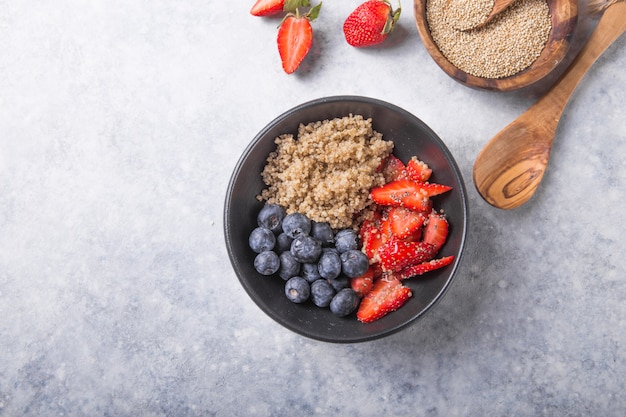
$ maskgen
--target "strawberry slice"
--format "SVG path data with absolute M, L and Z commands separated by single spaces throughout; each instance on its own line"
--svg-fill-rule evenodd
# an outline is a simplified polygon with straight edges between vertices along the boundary
M 373 288 L 361 301 L 357 314 L 357 319 L 364 323 L 369 323 L 377 320 L 401 307 L 412 295 L 410 288 L 404 286 L 399 279 L 382 277 L 375 282 Z
M 370 194 L 373 201 L 378 204 L 388 206 L 402 206 L 410 208 L 417 211 L 422 211 L 428 206 L 428 196 L 421 193 L 421 189 L 417 183 L 409 180 L 397 180 L 388 183 L 382 186 L 373 188 Z
M 369 266 L 368 270 L 361 276 L 350 279 L 350 283 L 351 287 L 361 298 L 371 291 L 373 287 L 375 279 L 379 277 L 381 273 L 380 266 L 375 264 Z
M 415 276 L 422 275 L 428 272 L 438 269 L 442 268 L 452 263 L 455 257 L 452 255 L 445 257 L 424 262 L 405 268 L 398 272 L 394 274 L 395 277 L 401 280 L 407 279 Z
M 257 0 L 250 10 L 250 13 L 255 16 L 268 16 L 272 15 L 277 14 L 283 11 L 284 4 L 285 0 Z
M 389 219 L 391 231 L 393 235 L 400 239 L 404 239 L 414 235 L 417 231 L 421 231 L 421 227 L 422 227 L 426 218 L 424 214 L 405 207 L 392 207 L 389 211 Z
M 435 249 L 435 254 L 441 248 L 446 241 L 449 229 L 449 224 L 444 214 L 438 213 L 433 210 L 429 216 L 424 231 L 423 241 L 433 245 Z
M 407 162 L 406 168 L 406 177 L 412 180 L 420 182 L 426 182 L 430 177 L 432 173 L 432 169 L 424 162 L 414 157 Z
M 383 174 L 386 183 L 400 179 L 404 178 L 405 174 L 405 166 L 403 162 L 392 154 L 390 154 L 381 164 L 379 169 Z
M 405 179 L 393 181 L 381 186 L 372 189 L 370 195 L 373 201 L 378 204 L 388 206 L 403 206 L 418 211 L 426 211 L 429 207 L 429 198 L 446 192 L 452 189 L 452 187 L 445 185 L 433 183 L 421 183 L 414 181 Z
M 318 16 L 321 6 L 321 2 L 318 5 L 312 8 L 305 14 L 301 16 L 298 8 L 295 9 L 295 14 L 289 13 L 284 19 L 279 27 L 277 39 L 278 49 L 284 71 L 288 74 L 293 73 L 300 65 L 310 50 L 313 42 L 313 30 L 310 22 Z
M 392 238 L 383 244 L 378 250 L 378 254 L 383 271 L 399 271 L 403 269 L 431 259 L 436 252 L 434 246 L 429 243 L 420 241 L 416 242 L 407 242 Z
M 379 248 L 383 245 L 384 241 L 383 235 L 379 228 L 379 223 L 371 220 L 365 220 L 362 225 L 359 232 L 359 236 L 362 243 L 362 250 L 370 260 L 370 263 L 379 261 L 378 252 Z

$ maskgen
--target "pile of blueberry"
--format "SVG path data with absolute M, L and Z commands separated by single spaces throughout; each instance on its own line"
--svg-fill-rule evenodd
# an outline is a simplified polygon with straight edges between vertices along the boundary
M 249 237 L 249 246 L 257 254 L 254 261 L 254 267 L 260 274 L 269 276 L 276 274 L 285 281 L 285 294 L 289 300 L 295 303 L 302 303 L 310 299 L 318 307 L 329 307 L 333 314 L 343 317 L 355 311 L 359 304 L 360 299 L 350 286 L 350 279 L 362 275 L 367 271 L 369 264 L 367 256 L 359 250 L 358 235 L 353 229 L 344 229 L 334 232 L 328 223 L 313 221 L 303 214 L 297 213 L 287 214 L 284 208 L 275 204 L 266 204 L 257 215 L 258 227 L 253 230 Z

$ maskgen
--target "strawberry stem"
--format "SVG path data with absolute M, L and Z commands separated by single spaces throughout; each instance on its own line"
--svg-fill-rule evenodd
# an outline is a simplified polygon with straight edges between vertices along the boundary
M 321 9 L 322 3 L 321 2 L 315 6 L 310 8 L 307 13 L 301 15 L 300 7 L 306 7 L 310 6 L 309 0 L 288 0 L 285 4 L 284 10 L 289 11 L 283 18 L 277 27 L 280 27 L 286 19 L 290 16 L 294 16 L 297 18 L 304 17 L 311 21 L 315 20 L 318 16 Z
M 310 4 L 309 0 L 286 0 L 283 9 L 284 11 L 289 12 L 298 11 L 296 10 L 300 7 L 306 7 L 310 6 Z
M 383 1 L 388 4 L 390 8 L 390 14 L 386 21 L 381 34 L 385 35 L 390 33 L 394 30 L 397 23 L 400 17 L 401 13 L 401 7 L 400 0 L 398 0 L 398 7 L 395 11 L 388 0 Z

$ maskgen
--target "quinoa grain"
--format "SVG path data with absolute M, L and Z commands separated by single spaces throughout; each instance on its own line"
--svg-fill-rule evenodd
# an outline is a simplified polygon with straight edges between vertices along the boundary
M 268 188 L 263 190 L 258 198 L 267 202 L 281 205 L 290 213 L 299 212 L 318 222 L 329 222 L 332 228 L 337 229 L 357 226 L 357 215 L 372 203 L 369 197 L 369 189 L 384 184 L 383 174 L 376 170 L 393 149 L 393 142 L 383 140 L 382 135 L 373 129 L 371 119 L 365 119 L 359 115 L 350 115 L 345 117 L 299 125 L 297 139 L 291 134 L 284 134 L 275 139 L 278 148 L 269 155 L 261 177 Z
M 479 19 L 479 11 L 476 16 L 466 13 L 467 3 L 482 4 L 478 9 L 488 7 L 480 0 L 457 0 L 465 5 L 455 10 L 454 3 L 447 0 L 428 0 L 426 6 L 426 17 L 433 40 L 443 54 L 454 66 L 467 73 L 478 77 L 489 78 L 504 78 L 518 73 L 529 67 L 540 55 L 548 39 L 551 28 L 550 12 L 546 0 L 518 0 L 484 27 L 465 31 L 457 29 L 459 21 L 463 19 L 464 14 L 470 19 Z
M 458 30 L 467 30 L 478 26 L 485 22 L 490 13 L 493 8 L 495 1 L 493 0 L 448 0 L 445 10 L 451 25 Z

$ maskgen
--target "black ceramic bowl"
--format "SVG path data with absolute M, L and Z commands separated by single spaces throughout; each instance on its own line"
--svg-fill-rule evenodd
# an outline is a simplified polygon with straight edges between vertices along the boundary
M 318 99 L 300 105 L 280 115 L 260 131 L 246 149 L 236 165 L 228 186 L 225 203 L 224 223 L 226 247 L 237 277 L 252 300 L 270 317 L 288 329 L 307 337 L 328 342 L 347 343 L 366 341 L 392 334 L 406 327 L 431 309 L 444 294 L 450 285 L 459 264 L 467 230 L 468 212 L 466 189 L 461 175 L 452 155 L 440 138 L 418 118 L 397 106 L 375 99 L 351 96 L 338 96 Z M 435 207 L 445 210 L 450 224 L 449 238 L 438 254 L 457 256 L 453 264 L 418 278 L 412 278 L 403 282 L 412 289 L 413 295 L 403 307 L 375 322 L 367 324 L 360 323 L 354 315 L 343 318 L 336 317 L 327 309 L 319 308 L 312 303 L 294 304 L 287 299 L 284 293 L 284 281 L 277 276 L 262 276 L 254 270 L 253 261 L 256 255 L 248 246 L 248 236 L 256 226 L 256 217 L 263 204 L 255 198 L 265 186 L 260 175 L 268 156 L 276 147 L 274 139 L 285 132 L 296 135 L 299 124 L 345 116 L 351 114 L 358 114 L 372 119 L 374 129 L 383 134 L 383 138 L 395 142 L 394 154 L 406 163 L 414 155 L 428 163 L 433 170 L 431 181 L 453 186 L 453 190 L 434 199 Z

